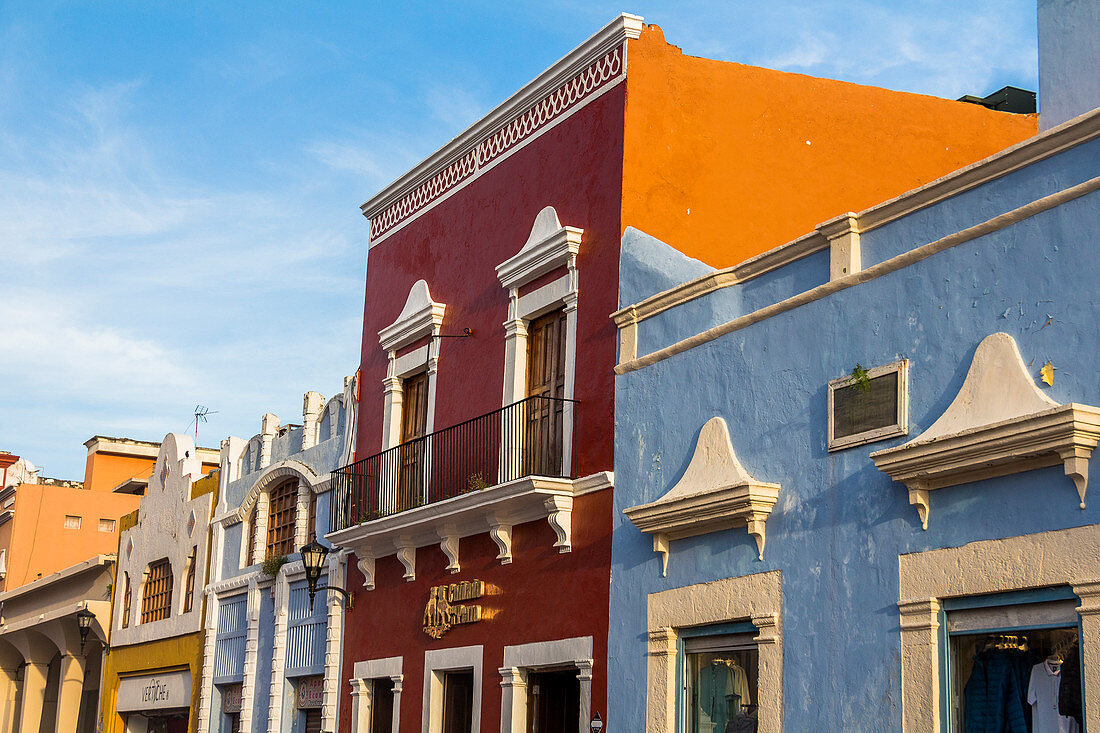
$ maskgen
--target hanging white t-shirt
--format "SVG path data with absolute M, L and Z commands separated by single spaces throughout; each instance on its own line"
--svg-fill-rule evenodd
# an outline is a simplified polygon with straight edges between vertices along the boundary
M 1059 714 L 1058 704 L 1060 681 L 1060 664 L 1044 661 L 1034 666 L 1031 671 L 1027 698 L 1032 707 L 1032 733 L 1079 733 L 1079 728 L 1075 719 Z

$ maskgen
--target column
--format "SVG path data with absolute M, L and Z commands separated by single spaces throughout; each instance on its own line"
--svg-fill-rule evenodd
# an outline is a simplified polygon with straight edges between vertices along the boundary
M 521 668 L 513 667 L 501 667 L 498 671 L 501 676 L 502 695 L 501 700 L 501 733 L 521 733 L 526 730 L 527 687 L 526 676 Z
M 367 733 L 370 729 L 370 724 L 372 700 L 372 685 L 370 681 L 361 679 L 352 679 L 351 684 L 351 703 L 352 733 Z
M 48 663 L 28 662 L 24 668 L 24 675 L 22 697 L 20 708 L 20 726 L 23 731 L 37 731 L 41 721 L 48 670 Z
M 1093 580 L 1086 582 L 1077 582 L 1073 584 L 1074 591 L 1080 599 L 1080 605 L 1077 610 L 1080 615 L 1081 633 L 1079 644 L 1083 669 L 1085 726 L 1087 730 L 1100 730 L 1100 707 L 1097 703 L 1100 698 L 1100 676 L 1095 671 L 1100 668 L 1100 649 L 1097 648 L 1100 641 L 1100 581 Z
M 259 636 L 259 624 L 261 601 L 261 590 L 257 583 L 257 578 L 250 579 L 247 601 L 248 626 L 246 639 L 242 689 L 242 707 L 240 713 L 240 731 L 252 731 L 252 724 L 257 668 Z
M 941 605 L 938 599 L 931 598 L 899 602 L 902 658 L 901 680 L 902 690 L 902 732 L 936 733 L 940 730 L 939 701 L 940 688 L 936 672 L 939 662 L 939 618 Z
M 15 729 L 17 693 L 17 685 L 16 680 L 18 672 L 18 667 L 0 667 L 0 733 L 17 733 Z
M 579 687 L 579 732 L 588 729 L 592 716 L 592 696 L 593 660 L 577 660 Z
M 401 696 L 403 684 L 403 674 L 390 676 L 393 683 L 393 703 L 392 726 L 391 733 L 399 733 L 400 725 Z
M 55 733 L 71 733 L 76 730 L 81 706 L 85 672 L 85 661 L 83 657 L 65 653 L 61 655 Z

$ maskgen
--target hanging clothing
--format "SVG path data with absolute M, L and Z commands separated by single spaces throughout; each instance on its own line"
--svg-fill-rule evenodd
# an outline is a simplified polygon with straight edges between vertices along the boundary
M 1029 717 L 1027 707 L 1027 682 L 1031 666 L 1027 653 L 1017 650 L 988 649 L 975 655 L 972 673 L 964 688 L 965 708 L 965 730 L 969 733 L 1029 733 Z
M 732 714 L 739 714 L 744 707 L 752 703 L 746 671 L 734 662 L 730 665 L 732 688 L 733 694 L 737 699 L 732 706 Z
M 734 694 L 733 676 L 730 667 L 723 663 L 716 661 L 703 667 L 699 672 L 698 698 L 700 730 L 704 731 L 708 730 L 707 722 L 712 725 L 708 729 L 721 733 L 725 729 L 729 716 L 729 700 Z
M 1032 733 L 1079 733 L 1079 727 L 1075 719 L 1060 714 L 1058 708 L 1062 663 L 1047 660 L 1033 666 L 1030 675 L 1027 700 L 1032 707 Z
M 1079 646 L 1075 642 L 1066 654 L 1062 667 L 1058 701 L 1059 711 L 1061 715 L 1073 718 L 1079 726 L 1083 725 L 1082 701 L 1081 696 L 1081 670 Z

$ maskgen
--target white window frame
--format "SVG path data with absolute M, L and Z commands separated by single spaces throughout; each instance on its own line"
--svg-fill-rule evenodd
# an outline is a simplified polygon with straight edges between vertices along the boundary
M 403 397 L 403 380 L 422 369 L 426 369 L 428 398 L 425 433 L 431 433 L 434 428 L 435 401 L 441 330 L 447 306 L 433 300 L 426 282 L 419 279 L 411 288 L 404 307 L 395 322 L 379 332 L 379 344 L 388 354 L 387 374 L 383 382 L 383 430 L 381 451 L 394 447 L 400 443 Z M 404 347 L 428 337 L 428 344 L 398 356 L 398 352 Z
M 566 318 L 566 340 L 564 397 L 567 401 L 563 407 L 563 471 L 566 475 L 572 463 L 573 423 L 573 407 L 578 319 L 579 282 L 577 264 L 583 229 L 561 225 L 554 207 L 546 206 L 537 215 L 527 241 L 516 255 L 497 266 L 498 279 L 509 294 L 508 318 L 505 322 L 505 357 L 502 407 L 521 401 L 526 397 L 527 377 L 527 335 L 530 322 L 541 315 L 560 308 L 564 310 Z M 520 295 L 520 290 L 538 278 L 563 267 L 567 273 L 553 281 Z
M 649 647 L 648 653 L 647 730 L 675 731 L 680 729 L 677 719 L 680 699 L 684 692 L 678 679 L 680 636 L 680 628 L 748 621 L 758 628 L 755 640 L 758 649 L 759 669 L 757 696 L 758 708 L 758 733 L 781 733 L 783 707 L 782 572 L 777 570 L 681 587 L 650 594 L 647 608 Z
M 443 697 L 444 674 L 448 672 L 458 672 L 472 670 L 474 689 L 472 711 L 472 730 L 481 731 L 481 713 L 484 649 L 482 645 L 469 646 L 425 651 L 424 662 L 424 672 L 422 729 L 423 733 L 442 733 Z
M 834 437 L 834 395 L 838 390 L 852 385 L 856 382 L 851 375 L 831 380 L 828 384 L 828 451 L 835 451 L 908 434 L 909 411 L 908 406 L 908 359 L 900 360 L 866 370 L 868 379 L 873 379 L 897 372 L 897 402 L 896 419 L 893 424 L 848 435 L 840 438 Z
M 502 697 L 501 706 L 501 733 L 524 733 L 527 729 L 527 721 L 529 700 L 527 690 L 528 677 L 531 672 L 576 667 L 579 684 L 579 730 L 585 730 L 591 721 L 591 693 L 593 664 L 592 637 L 588 636 L 504 647 L 503 666 L 498 670 L 501 676 Z
M 402 666 L 404 657 L 391 657 L 380 659 L 359 661 L 354 664 L 353 671 L 354 676 L 351 680 L 352 733 L 386 733 L 382 731 L 372 731 L 370 725 L 373 703 L 373 681 L 387 678 L 393 682 L 393 712 L 391 733 L 399 733 L 400 725 L 400 704 L 403 681 Z

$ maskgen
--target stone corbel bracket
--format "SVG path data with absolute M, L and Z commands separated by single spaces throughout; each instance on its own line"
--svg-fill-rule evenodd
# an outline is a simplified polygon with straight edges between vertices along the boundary
M 923 529 L 927 529 L 930 510 L 929 493 L 933 490 L 1060 464 L 1076 486 L 1080 509 L 1084 509 L 1088 478 L 1088 460 L 1100 437 L 1100 408 L 1074 403 L 1058 404 L 1042 393 L 1028 374 L 1014 339 L 1003 332 L 989 335 L 978 346 L 963 385 L 949 407 L 925 432 L 903 445 L 871 453 L 877 468 L 907 487 L 909 502 L 916 507 Z
M 459 536 L 454 527 L 448 527 L 441 535 L 440 547 L 447 558 L 448 564 L 446 568 L 451 574 L 455 574 L 459 573 L 461 569 L 459 561 Z
M 762 560 L 765 542 L 765 523 L 778 498 L 780 484 L 758 482 L 742 467 L 734 452 L 726 423 L 721 417 L 714 417 L 705 424 L 700 432 L 691 461 L 683 476 L 666 494 L 656 501 L 626 509 L 624 513 L 639 530 L 653 536 L 654 551 L 661 555 L 661 575 L 666 576 L 671 540 L 700 535 L 741 526 L 756 540 L 758 559 Z
M 545 498 L 545 504 L 548 514 L 547 518 L 548 522 L 557 535 L 557 540 L 554 545 L 562 554 L 571 552 L 571 517 L 574 497 L 565 495 L 555 495 Z
M 410 542 L 404 540 L 400 540 L 396 543 L 396 554 L 398 559 L 404 567 L 405 571 L 402 577 L 408 582 L 414 582 L 416 577 L 415 571 L 416 551 L 416 546 Z
M 357 565 L 364 576 L 364 580 L 363 587 L 367 590 L 373 590 L 375 587 L 375 558 L 368 555 L 366 556 L 360 556 L 357 561 Z
M 503 565 L 512 563 L 512 525 L 507 523 L 496 521 L 491 522 L 489 532 L 490 536 L 498 547 L 499 551 L 496 558 Z

